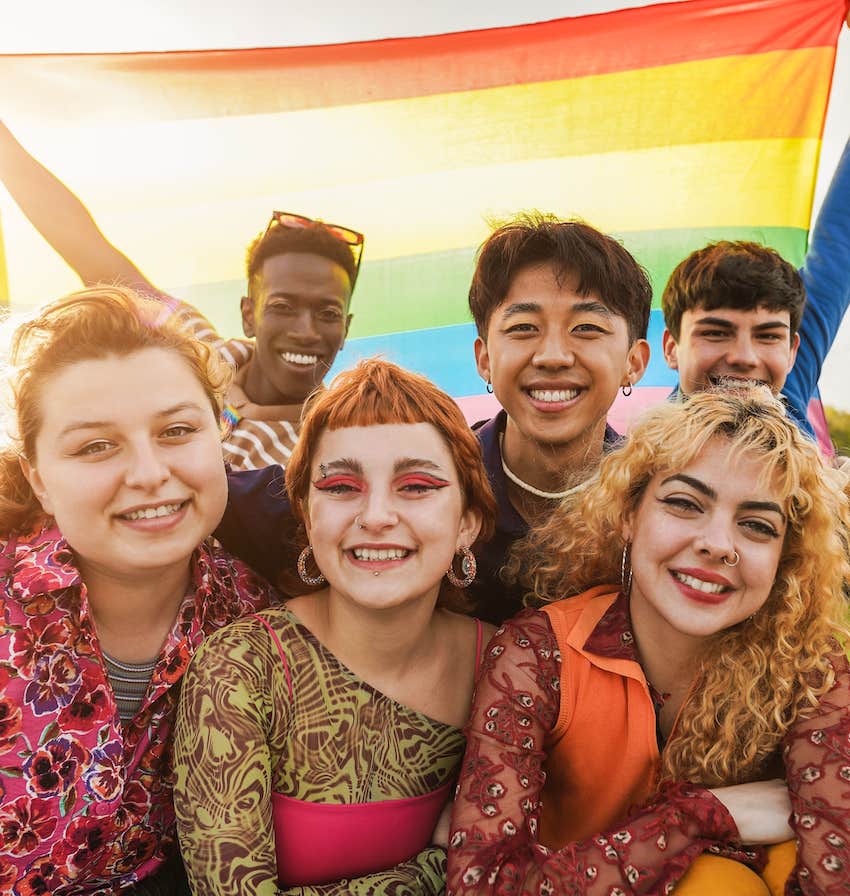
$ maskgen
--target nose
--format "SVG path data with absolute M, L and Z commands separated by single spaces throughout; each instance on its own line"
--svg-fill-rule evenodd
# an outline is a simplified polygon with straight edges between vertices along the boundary
M 302 344 L 308 345 L 319 341 L 320 337 L 312 310 L 304 308 L 289 322 L 288 334 L 290 338 Z
M 731 560 L 736 555 L 734 522 L 714 514 L 707 518 L 694 544 L 695 549 L 701 557 L 717 562 L 721 562 L 725 559 Z
M 736 338 L 731 344 L 727 353 L 727 362 L 730 366 L 739 368 L 752 369 L 759 365 L 759 357 L 755 350 L 752 339 L 749 333 L 739 333 Z
M 368 494 L 365 505 L 355 519 L 358 529 L 372 531 L 381 531 L 396 525 L 399 518 L 391 494 L 386 491 L 373 488 Z
M 567 367 L 572 367 L 575 363 L 575 355 L 568 338 L 558 330 L 553 328 L 546 331 L 539 342 L 534 357 L 535 366 L 551 369 L 557 369 Z
M 162 451 L 157 445 L 149 440 L 143 440 L 128 449 L 128 458 L 124 478 L 126 484 L 130 487 L 149 491 L 153 491 L 165 482 L 170 476 L 170 469 L 163 456 Z

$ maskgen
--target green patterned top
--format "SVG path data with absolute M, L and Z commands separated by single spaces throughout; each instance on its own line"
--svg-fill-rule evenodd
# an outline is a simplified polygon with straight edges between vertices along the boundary
M 370 686 L 339 662 L 288 609 L 280 608 L 262 613 L 280 639 L 292 679 L 292 698 L 278 650 L 268 630 L 255 618 L 242 619 L 211 636 L 199 649 L 183 680 L 175 739 L 175 800 L 180 841 L 193 891 L 213 896 L 293 894 L 432 894 L 444 891 L 445 851 L 432 846 L 405 864 L 376 874 L 324 886 L 278 890 L 271 810 L 272 790 L 305 801 L 344 804 L 406 798 L 432 792 L 457 775 L 465 744 L 462 731 L 402 705 Z

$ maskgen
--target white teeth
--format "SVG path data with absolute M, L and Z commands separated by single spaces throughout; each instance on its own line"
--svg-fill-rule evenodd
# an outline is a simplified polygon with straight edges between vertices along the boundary
M 318 356 L 314 355 L 307 355 L 288 352 L 281 352 L 280 355 L 283 359 L 291 363 L 306 366 L 310 366 L 315 365 L 318 361 Z
M 569 401 L 576 397 L 579 393 L 579 389 L 561 390 L 535 390 L 533 389 L 528 392 L 534 400 L 545 402 L 558 402 Z
M 719 594 L 727 588 L 723 584 L 706 582 L 692 576 L 677 572 L 672 572 L 673 576 L 679 581 L 687 586 L 699 591 L 710 594 Z
M 371 561 L 394 560 L 402 559 L 408 555 L 409 551 L 402 549 L 392 548 L 386 549 L 354 548 L 352 551 L 356 559 L 363 561 Z
M 155 507 L 151 507 L 134 511 L 120 515 L 124 518 L 132 521 L 144 519 L 150 519 L 167 516 L 177 512 L 183 507 L 183 502 L 175 504 L 165 504 Z

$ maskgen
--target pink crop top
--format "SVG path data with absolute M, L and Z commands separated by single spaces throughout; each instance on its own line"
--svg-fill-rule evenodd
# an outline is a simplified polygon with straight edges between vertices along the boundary
M 454 781 L 449 781 L 436 790 L 416 797 L 350 804 L 327 804 L 304 801 L 276 792 L 272 792 L 272 809 L 278 877 L 280 887 L 318 885 L 365 875 L 390 868 L 412 858 L 429 845 L 434 828 L 451 794 Z M 291 700 L 294 696 L 289 668 L 280 640 L 268 622 L 260 616 L 255 616 L 268 630 L 281 657 Z M 482 642 L 482 625 L 476 618 L 477 629 L 476 652 L 476 669 L 480 661 Z

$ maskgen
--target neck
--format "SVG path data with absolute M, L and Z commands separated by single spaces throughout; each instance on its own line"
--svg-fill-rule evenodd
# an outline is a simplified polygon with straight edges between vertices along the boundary
M 131 662 L 145 662 L 157 656 L 170 630 L 189 583 L 189 568 L 187 564 L 143 577 L 121 577 L 81 562 L 80 567 L 89 603 L 102 649 L 116 659 Z
M 241 383 L 242 389 L 250 401 L 259 406 L 274 406 L 289 405 L 298 406 L 302 405 L 305 399 L 298 399 L 281 394 L 269 381 L 264 373 L 254 354 L 244 366 L 245 373 Z
M 526 518 L 550 510 L 555 500 L 564 497 L 564 493 L 584 483 L 597 469 L 602 455 L 605 427 L 604 419 L 590 432 L 583 433 L 581 438 L 563 443 L 546 443 L 530 439 L 521 432 L 509 416 L 501 444 L 503 463 L 508 467 L 509 491 L 512 502 Z M 546 495 L 534 494 L 533 490 L 546 493 Z
M 657 691 L 670 695 L 670 708 L 677 710 L 693 679 L 701 651 L 704 644 L 704 639 L 673 632 L 670 627 L 654 624 L 657 617 L 642 613 L 642 604 L 632 601 L 631 606 L 632 630 L 645 677 Z
M 366 609 L 329 589 L 324 592 L 291 602 L 292 608 L 329 650 L 345 665 L 374 686 L 392 696 L 394 682 L 401 682 L 411 669 L 421 668 L 423 657 L 434 657 L 435 651 L 434 637 L 439 624 L 440 612 L 435 610 L 436 594 L 389 609 Z

